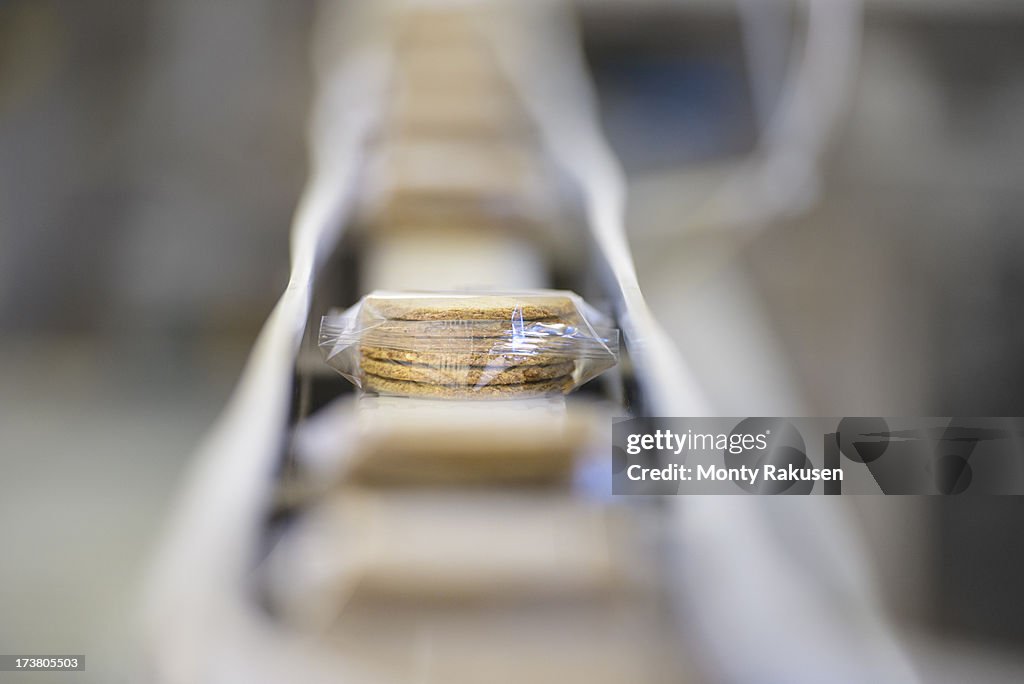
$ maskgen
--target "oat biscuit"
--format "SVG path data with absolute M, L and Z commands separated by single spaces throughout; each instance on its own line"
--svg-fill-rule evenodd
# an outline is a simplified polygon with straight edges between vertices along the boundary
M 472 320 L 458 319 L 422 321 L 390 320 L 371 322 L 365 326 L 364 340 L 397 340 L 395 344 L 379 346 L 401 347 L 400 342 L 407 338 L 432 338 L 465 340 L 486 339 L 498 340 L 515 338 L 530 339 L 550 339 L 563 335 L 568 324 L 557 318 L 548 318 L 540 320 Z
M 569 361 L 564 356 L 553 358 L 548 354 L 538 353 L 545 350 L 544 340 L 529 346 L 514 346 L 499 339 L 484 339 L 472 341 L 474 346 L 460 348 L 452 345 L 430 344 L 431 340 L 423 339 L 419 345 L 400 348 L 381 347 L 361 345 L 361 353 L 363 359 L 401 363 L 413 363 L 439 367 L 451 367 L 457 364 L 480 367 L 495 368 L 505 368 L 517 366 L 543 366 L 558 362 Z M 547 346 L 553 349 L 558 348 L 552 343 Z M 422 349 L 425 351 L 411 351 L 411 349 Z
M 361 361 L 363 372 L 380 377 L 396 380 L 442 385 L 514 385 L 565 377 L 572 372 L 574 365 L 572 361 L 564 361 L 547 365 L 529 365 L 502 367 L 484 367 L 467 365 L 458 361 L 446 366 L 434 366 L 417 363 L 405 363 L 381 361 L 365 358 Z
M 465 385 L 441 385 L 389 379 L 366 373 L 364 377 L 363 388 L 380 393 L 414 397 L 450 399 L 492 398 L 490 399 L 516 398 L 566 392 L 572 385 L 572 380 L 569 376 L 548 380 L 510 385 L 487 385 L 480 387 Z
M 403 299 L 388 299 L 373 301 L 372 308 L 374 313 L 385 319 L 408 321 L 493 321 L 497 322 L 558 320 L 572 316 L 576 311 L 574 303 L 567 296 L 549 295 L 533 295 L 518 297 L 502 295 L 460 297 L 442 296 L 434 297 L 428 296 Z

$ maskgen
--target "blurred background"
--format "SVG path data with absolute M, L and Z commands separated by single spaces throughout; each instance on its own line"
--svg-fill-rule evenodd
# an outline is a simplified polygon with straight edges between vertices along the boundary
M 574 4 L 608 136 L 630 176 L 630 237 L 646 295 L 723 415 L 1024 415 L 1024 323 L 1019 309 L 1024 283 L 1024 3 L 994 0 L 873 0 L 829 3 L 780 0 L 580 0 Z M 188 456 L 231 392 L 254 336 L 287 282 L 287 232 L 306 173 L 305 120 L 312 94 L 308 52 L 316 2 L 161 0 L 10 0 L 0 4 L 0 538 L 0 646 L 2 651 L 87 653 L 90 681 L 118 681 L 142 571 L 157 539 Z M 1021 681 L 1024 677 L 1023 504 L 1016 497 L 967 499 L 850 497 L 848 504 L 878 572 L 880 591 L 932 681 Z

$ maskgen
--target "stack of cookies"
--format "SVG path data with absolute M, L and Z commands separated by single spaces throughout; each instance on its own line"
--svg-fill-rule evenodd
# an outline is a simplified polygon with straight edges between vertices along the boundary
M 329 363 L 365 390 L 392 395 L 449 399 L 484 398 L 515 398 L 568 392 L 616 363 L 617 331 L 602 324 L 604 319 L 572 293 L 542 290 L 519 293 L 487 294 L 373 293 L 344 314 L 325 317 L 320 342 Z

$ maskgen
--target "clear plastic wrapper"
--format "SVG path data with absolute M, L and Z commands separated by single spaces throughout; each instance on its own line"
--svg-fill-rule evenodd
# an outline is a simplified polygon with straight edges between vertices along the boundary
M 363 390 L 389 395 L 453 399 L 481 398 L 500 399 L 567 393 L 617 364 L 618 332 L 603 316 L 570 291 L 532 290 L 520 292 L 481 293 L 473 292 L 374 292 L 346 311 L 332 312 L 322 319 L 319 343 L 328 364 Z

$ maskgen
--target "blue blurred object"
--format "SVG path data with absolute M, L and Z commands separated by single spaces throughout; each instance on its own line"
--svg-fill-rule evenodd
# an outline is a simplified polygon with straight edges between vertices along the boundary
M 756 138 L 752 105 L 745 74 L 741 68 L 724 59 L 656 54 L 619 54 L 612 57 L 596 56 L 591 62 L 605 126 L 613 145 L 627 167 L 635 170 L 679 166 L 714 158 L 743 154 L 752 148 Z

